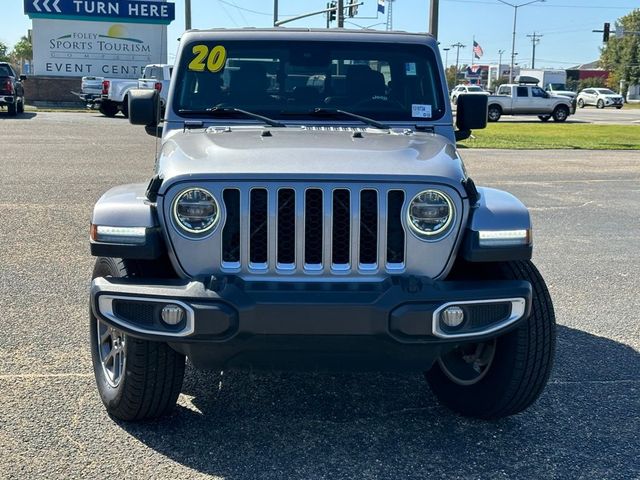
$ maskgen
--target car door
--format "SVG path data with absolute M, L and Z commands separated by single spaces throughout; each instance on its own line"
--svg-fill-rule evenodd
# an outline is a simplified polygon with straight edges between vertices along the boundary
M 532 113 L 532 108 L 533 110 L 531 99 L 529 92 L 529 87 L 525 86 L 517 86 L 515 89 L 515 95 L 513 99 L 513 113 L 515 114 Z
M 592 89 L 587 89 L 585 90 L 584 91 L 584 101 L 585 105 L 595 105 L 596 103 L 596 95 L 594 90 Z
M 531 109 L 530 113 L 543 114 L 547 114 L 552 112 L 555 101 L 550 95 L 541 88 L 537 86 L 533 86 L 531 89 Z

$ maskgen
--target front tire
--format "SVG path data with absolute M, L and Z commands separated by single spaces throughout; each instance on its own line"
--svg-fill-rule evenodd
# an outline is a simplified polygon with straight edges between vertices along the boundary
M 437 363 L 425 374 L 432 391 L 443 405 L 465 416 L 487 419 L 496 419 L 516 414 L 524 410 L 534 403 L 543 391 L 551 372 L 555 353 L 556 335 L 555 317 L 551 298 L 541 275 L 530 261 L 516 261 L 497 264 L 484 278 L 529 280 L 533 289 L 533 302 L 530 316 L 515 329 L 495 339 L 485 342 L 473 344 L 464 344 L 441 356 Z
M 569 115 L 569 110 L 567 107 L 563 106 L 557 106 L 552 115 L 555 122 L 562 122 L 566 121 Z
M 99 393 L 108 413 L 114 417 L 127 421 L 151 419 L 167 415 L 174 407 L 182 387 L 185 365 L 185 357 L 172 349 L 165 343 L 142 340 L 110 327 L 95 317 L 91 310 L 90 317 L 90 345 L 94 372 Z M 144 276 L 144 272 L 126 260 L 98 257 L 92 277 L 119 277 Z

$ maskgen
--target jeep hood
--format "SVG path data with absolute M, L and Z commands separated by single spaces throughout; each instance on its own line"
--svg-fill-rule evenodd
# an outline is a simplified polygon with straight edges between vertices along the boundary
M 165 139 L 158 162 L 158 172 L 164 179 L 161 194 L 176 181 L 220 178 L 231 182 L 235 179 L 341 181 L 361 180 L 399 182 L 411 181 L 445 183 L 455 187 L 464 195 L 461 182 L 465 177 L 464 167 L 455 147 L 448 139 L 436 134 L 420 132 L 412 133 L 346 129 L 337 131 L 294 127 L 265 129 L 240 127 L 235 129 L 217 129 L 177 132 Z

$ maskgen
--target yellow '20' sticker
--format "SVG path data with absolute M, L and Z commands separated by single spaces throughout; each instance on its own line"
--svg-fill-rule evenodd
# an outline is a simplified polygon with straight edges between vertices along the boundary
M 187 68 L 192 71 L 202 72 L 206 70 L 213 73 L 217 73 L 223 69 L 226 63 L 227 53 L 224 46 L 218 45 L 210 49 L 207 45 L 200 44 L 193 46 L 192 51 L 194 56 Z

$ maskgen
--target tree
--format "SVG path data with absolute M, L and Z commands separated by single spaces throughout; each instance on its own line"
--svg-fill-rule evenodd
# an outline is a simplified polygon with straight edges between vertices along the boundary
M 0 61 L 6 62 L 10 61 L 7 53 L 8 52 L 8 48 L 6 44 L 0 41 Z
M 24 67 L 24 62 L 33 58 L 33 52 L 32 45 L 29 39 L 24 35 L 14 46 L 14 47 L 10 54 L 13 63 L 20 66 L 20 71 L 23 71 Z
M 619 31 L 621 27 L 625 33 L 621 36 L 611 36 L 609 40 L 601 50 L 600 65 L 611 72 L 607 84 L 612 88 L 617 89 L 621 86 L 621 93 L 625 99 L 630 85 L 640 84 L 640 9 L 636 9 L 630 13 L 618 19 L 616 23 L 616 31 Z
M 12 53 L 12 56 L 18 60 L 22 61 L 25 60 L 31 60 L 33 56 L 33 52 L 32 45 L 29 39 L 24 35 L 14 46 Z

